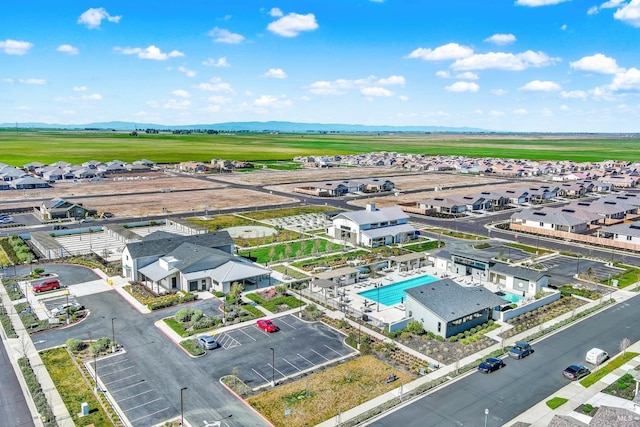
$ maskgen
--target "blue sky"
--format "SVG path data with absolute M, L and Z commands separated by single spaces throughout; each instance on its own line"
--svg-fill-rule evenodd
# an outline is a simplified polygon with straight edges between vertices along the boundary
M 38 122 L 72 124 L 116 120 L 169 125 L 278 120 L 299 122 L 392 125 L 468 126 L 501 131 L 585 132 L 640 132 L 640 0 L 448 0 L 319 0 L 266 2 L 261 0 L 99 1 L 3 0 L 0 18 L 0 122 Z

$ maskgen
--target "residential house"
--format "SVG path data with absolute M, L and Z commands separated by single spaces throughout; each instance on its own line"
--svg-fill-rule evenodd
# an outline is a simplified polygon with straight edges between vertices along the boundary
M 409 216 L 397 206 L 377 209 L 374 204 L 368 204 L 365 210 L 340 213 L 333 218 L 332 225 L 328 228 L 327 232 L 331 237 L 357 245 L 369 247 L 375 247 L 398 243 L 405 243 L 416 238 L 418 231 L 408 224 Z
M 49 200 L 41 203 L 39 212 L 40 216 L 43 220 L 49 220 L 73 218 L 81 219 L 91 214 L 91 212 L 80 204 L 78 204 L 66 201 L 60 198 Z
M 443 279 L 438 281 L 405 290 L 407 297 L 405 303 L 405 316 L 420 322 L 424 330 L 431 332 L 444 338 L 456 335 L 481 324 L 485 323 L 492 318 L 495 309 L 506 303 L 506 301 L 482 286 L 472 287 L 464 287 L 449 279 Z

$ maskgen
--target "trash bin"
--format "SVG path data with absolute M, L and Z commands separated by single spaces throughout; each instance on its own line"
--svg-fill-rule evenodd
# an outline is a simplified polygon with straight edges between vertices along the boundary
M 362 321 L 366 321 L 365 322 L 369 321 L 369 318 L 367 314 L 363 314 L 362 317 Z

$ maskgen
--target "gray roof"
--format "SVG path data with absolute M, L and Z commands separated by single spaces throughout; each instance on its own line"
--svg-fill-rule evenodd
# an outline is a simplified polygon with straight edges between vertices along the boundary
M 170 233 L 164 233 L 170 237 L 156 238 L 128 243 L 127 247 L 133 259 L 152 256 L 160 256 L 165 255 L 186 242 L 193 243 L 200 246 L 211 248 L 224 248 L 233 245 L 233 240 L 227 231 L 221 231 L 214 233 L 209 233 L 192 235 L 188 236 L 174 235 Z
M 570 226 L 575 226 L 587 222 L 583 219 L 571 214 L 557 210 L 537 210 L 527 209 L 520 212 L 515 213 L 510 217 L 513 219 L 518 219 L 529 220 L 551 224 Z
M 590 425 L 570 416 L 564 415 L 554 415 L 547 427 L 587 427 Z M 611 425 L 608 427 L 612 427 Z
M 508 264 L 504 263 L 497 262 L 490 267 L 491 271 L 494 272 L 502 273 L 506 275 L 528 280 L 528 281 L 532 282 L 536 282 L 542 277 L 546 276 L 547 274 L 543 272 L 519 266 L 512 266 Z
M 621 223 L 623 224 L 618 224 L 611 226 L 602 228 L 602 231 L 606 233 L 612 233 L 621 235 L 625 236 L 640 237 L 640 225 L 635 223 Z
M 362 230 L 362 234 L 363 234 L 371 238 L 377 238 L 387 236 L 394 236 L 401 233 L 413 233 L 417 230 L 414 227 L 408 224 L 399 224 L 401 225 L 390 226 L 378 228 L 368 229 Z
M 403 219 L 407 219 L 410 217 L 405 213 L 403 212 L 399 206 L 394 206 L 390 207 L 377 209 L 374 211 L 366 210 L 368 209 L 358 211 L 341 213 L 339 216 L 345 217 L 356 223 L 356 224 L 363 225 L 375 223 L 382 223 L 394 220 Z
M 640 427 L 640 414 L 625 408 L 614 407 L 601 405 L 589 424 L 590 427 Z
M 215 268 L 227 262 L 235 256 L 215 248 L 204 247 L 199 245 L 188 242 L 185 242 L 164 256 L 169 257 L 174 257 L 182 262 L 176 267 L 183 273 Z
M 507 302 L 501 298 L 482 286 L 472 287 L 466 287 L 462 286 L 450 279 L 443 279 L 438 281 L 405 290 L 406 295 L 411 298 L 447 322 L 452 321 L 487 308 L 493 308 L 504 304 Z

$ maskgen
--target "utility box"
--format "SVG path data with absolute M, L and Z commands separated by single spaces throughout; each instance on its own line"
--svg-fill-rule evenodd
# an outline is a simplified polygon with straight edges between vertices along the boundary
M 80 414 L 82 417 L 90 415 L 89 414 L 89 407 L 88 403 L 84 402 L 81 405 L 81 414 Z

